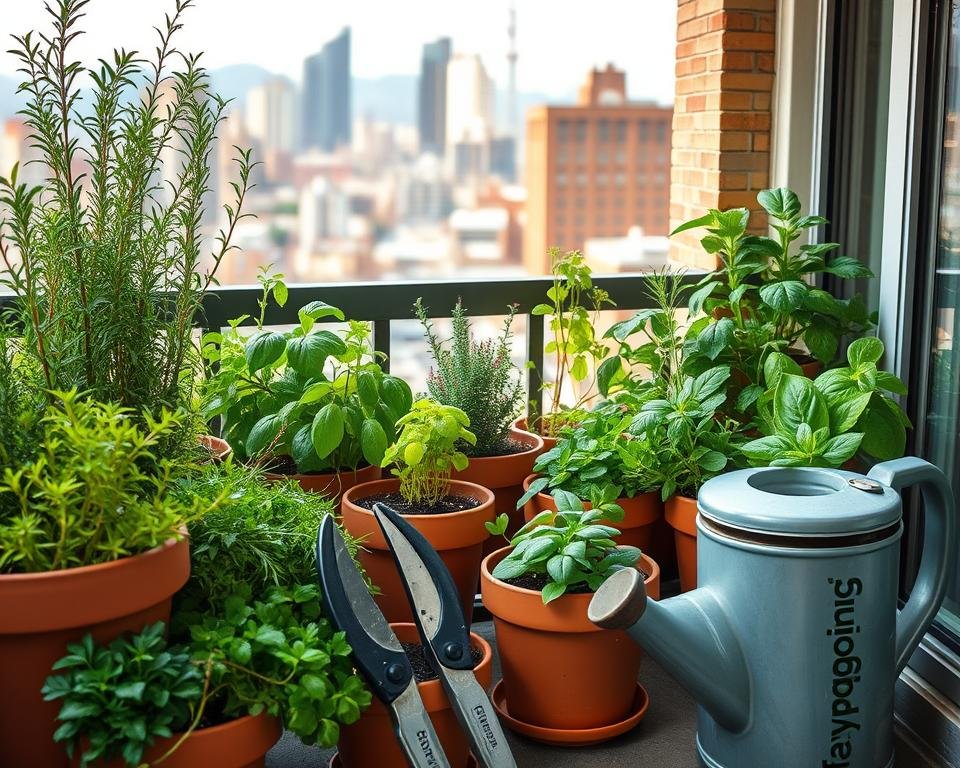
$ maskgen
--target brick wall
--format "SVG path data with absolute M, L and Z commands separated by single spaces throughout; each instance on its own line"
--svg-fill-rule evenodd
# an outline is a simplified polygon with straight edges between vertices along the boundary
M 671 229 L 684 221 L 702 215 L 707 208 L 756 207 L 756 193 L 768 186 L 771 114 L 770 110 L 774 73 L 775 17 L 776 0 L 678 0 L 678 25 L 676 59 L 676 94 L 673 124 L 670 216 Z M 698 246 L 702 233 L 687 232 L 672 239 L 671 257 L 693 267 L 712 268 L 715 261 Z M 756 211 L 751 217 L 751 227 L 760 233 L 765 230 L 765 219 Z

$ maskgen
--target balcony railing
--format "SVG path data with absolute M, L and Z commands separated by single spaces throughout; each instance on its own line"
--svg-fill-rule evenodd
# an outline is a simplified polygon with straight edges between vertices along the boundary
M 526 359 L 535 363 L 526 369 L 528 393 L 540 392 L 544 367 L 544 316 L 529 314 L 536 305 L 545 301 L 546 291 L 553 285 L 549 276 L 505 279 L 375 282 L 300 284 L 290 286 L 288 300 L 282 308 L 271 302 L 264 317 L 267 326 L 299 323 L 297 310 L 310 301 L 322 300 L 342 310 L 348 318 L 373 322 L 374 349 L 390 357 L 391 321 L 413 319 L 413 303 L 420 297 L 435 317 L 446 317 L 459 297 L 470 316 L 488 316 L 503 315 L 508 305 L 517 304 L 517 314 L 527 316 Z M 242 314 L 257 315 L 261 288 L 254 286 L 219 287 L 205 295 L 202 318 L 197 323 L 206 330 L 218 330 Z M 606 291 L 616 306 L 609 309 L 632 311 L 652 307 L 652 302 L 645 289 L 645 274 L 594 277 L 594 285 Z M 676 278 L 686 281 L 697 279 L 689 276 Z

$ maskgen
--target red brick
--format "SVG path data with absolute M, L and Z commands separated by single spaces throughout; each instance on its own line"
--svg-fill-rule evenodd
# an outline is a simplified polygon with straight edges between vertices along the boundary
M 680 41 L 701 36 L 705 34 L 709 31 L 709 20 L 706 18 L 696 18 L 689 21 L 679 24 L 677 31 L 677 39 Z
M 756 151 L 742 151 L 740 152 L 733 152 L 721 153 L 719 165 L 721 170 L 740 171 L 767 171 L 769 166 L 769 157 L 768 153 Z
M 756 53 L 756 67 L 759 72 L 774 72 L 775 66 L 773 53 Z
M 737 152 L 750 150 L 752 145 L 752 136 L 749 132 L 719 131 L 719 149 Z M 721 159 L 721 169 L 724 169 Z
M 723 46 L 724 50 L 747 50 L 757 52 L 773 52 L 775 43 L 775 36 L 771 33 L 749 32 L 726 32 L 723 36 Z
M 746 112 L 726 111 L 720 114 L 719 124 L 721 130 L 769 131 L 770 127 L 770 112 Z
M 743 90 L 761 92 L 770 92 L 773 85 L 773 74 L 735 72 L 724 72 L 722 75 L 722 81 L 721 85 L 722 89 Z

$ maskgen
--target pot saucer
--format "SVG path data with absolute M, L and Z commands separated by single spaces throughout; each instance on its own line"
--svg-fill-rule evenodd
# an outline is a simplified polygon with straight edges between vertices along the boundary
M 501 679 L 493 689 L 491 699 L 494 707 L 502 722 L 513 731 L 536 741 L 552 745 L 575 747 L 597 744 L 606 741 L 630 731 L 644 718 L 649 705 L 649 697 L 643 686 L 638 683 L 631 712 L 627 718 L 615 724 L 593 728 L 576 730 L 548 728 L 522 722 L 510 715 L 505 697 L 505 690 Z
M 339 754 L 335 753 L 331 758 L 328 765 L 328 768 L 342 768 L 342 764 L 339 758 Z M 468 758 L 466 768 L 479 768 L 476 761 L 472 754 Z

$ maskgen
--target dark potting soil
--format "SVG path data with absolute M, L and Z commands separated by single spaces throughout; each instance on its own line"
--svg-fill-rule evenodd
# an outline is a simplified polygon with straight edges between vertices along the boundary
M 521 441 L 511 438 L 507 438 L 499 443 L 492 451 L 482 454 L 470 454 L 471 458 L 482 458 L 508 456 L 530 451 L 532 446 Z
M 411 664 L 416 682 L 423 682 L 438 679 L 439 675 L 429 655 L 422 644 L 401 642 L 401 644 Z M 483 651 L 479 648 L 471 646 L 470 650 L 474 668 L 478 665 L 483 657 Z
M 546 573 L 527 573 L 515 578 L 504 580 L 504 582 L 512 586 L 537 592 L 541 592 L 546 585 L 552 581 Z M 594 591 L 586 583 L 577 584 L 568 587 L 565 594 L 589 594 Z M 641 569 L 641 574 L 645 580 L 650 576 Z
M 403 515 L 423 515 L 452 513 L 476 508 L 478 504 L 476 499 L 468 496 L 450 495 L 441 498 L 436 504 L 430 505 L 421 502 L 413 503 L 408 502 L 399 492 L 392 492 L 378 494 L 354 500 L 356 505 L 372 511 L 374 504 L 381 503 L 387 505 Z
M 281 475 L 290 476 L 299 474 L 310 475 L 331 474 L 331 470 L 327 470 L 306 472 L 300 472 L 292 458 L 287 455 L 277 456 L 272 458 L 264 464 L 264 470 L 268 472 Z M 364 464 L 357 468 L 361 469 L 368 465 Z

